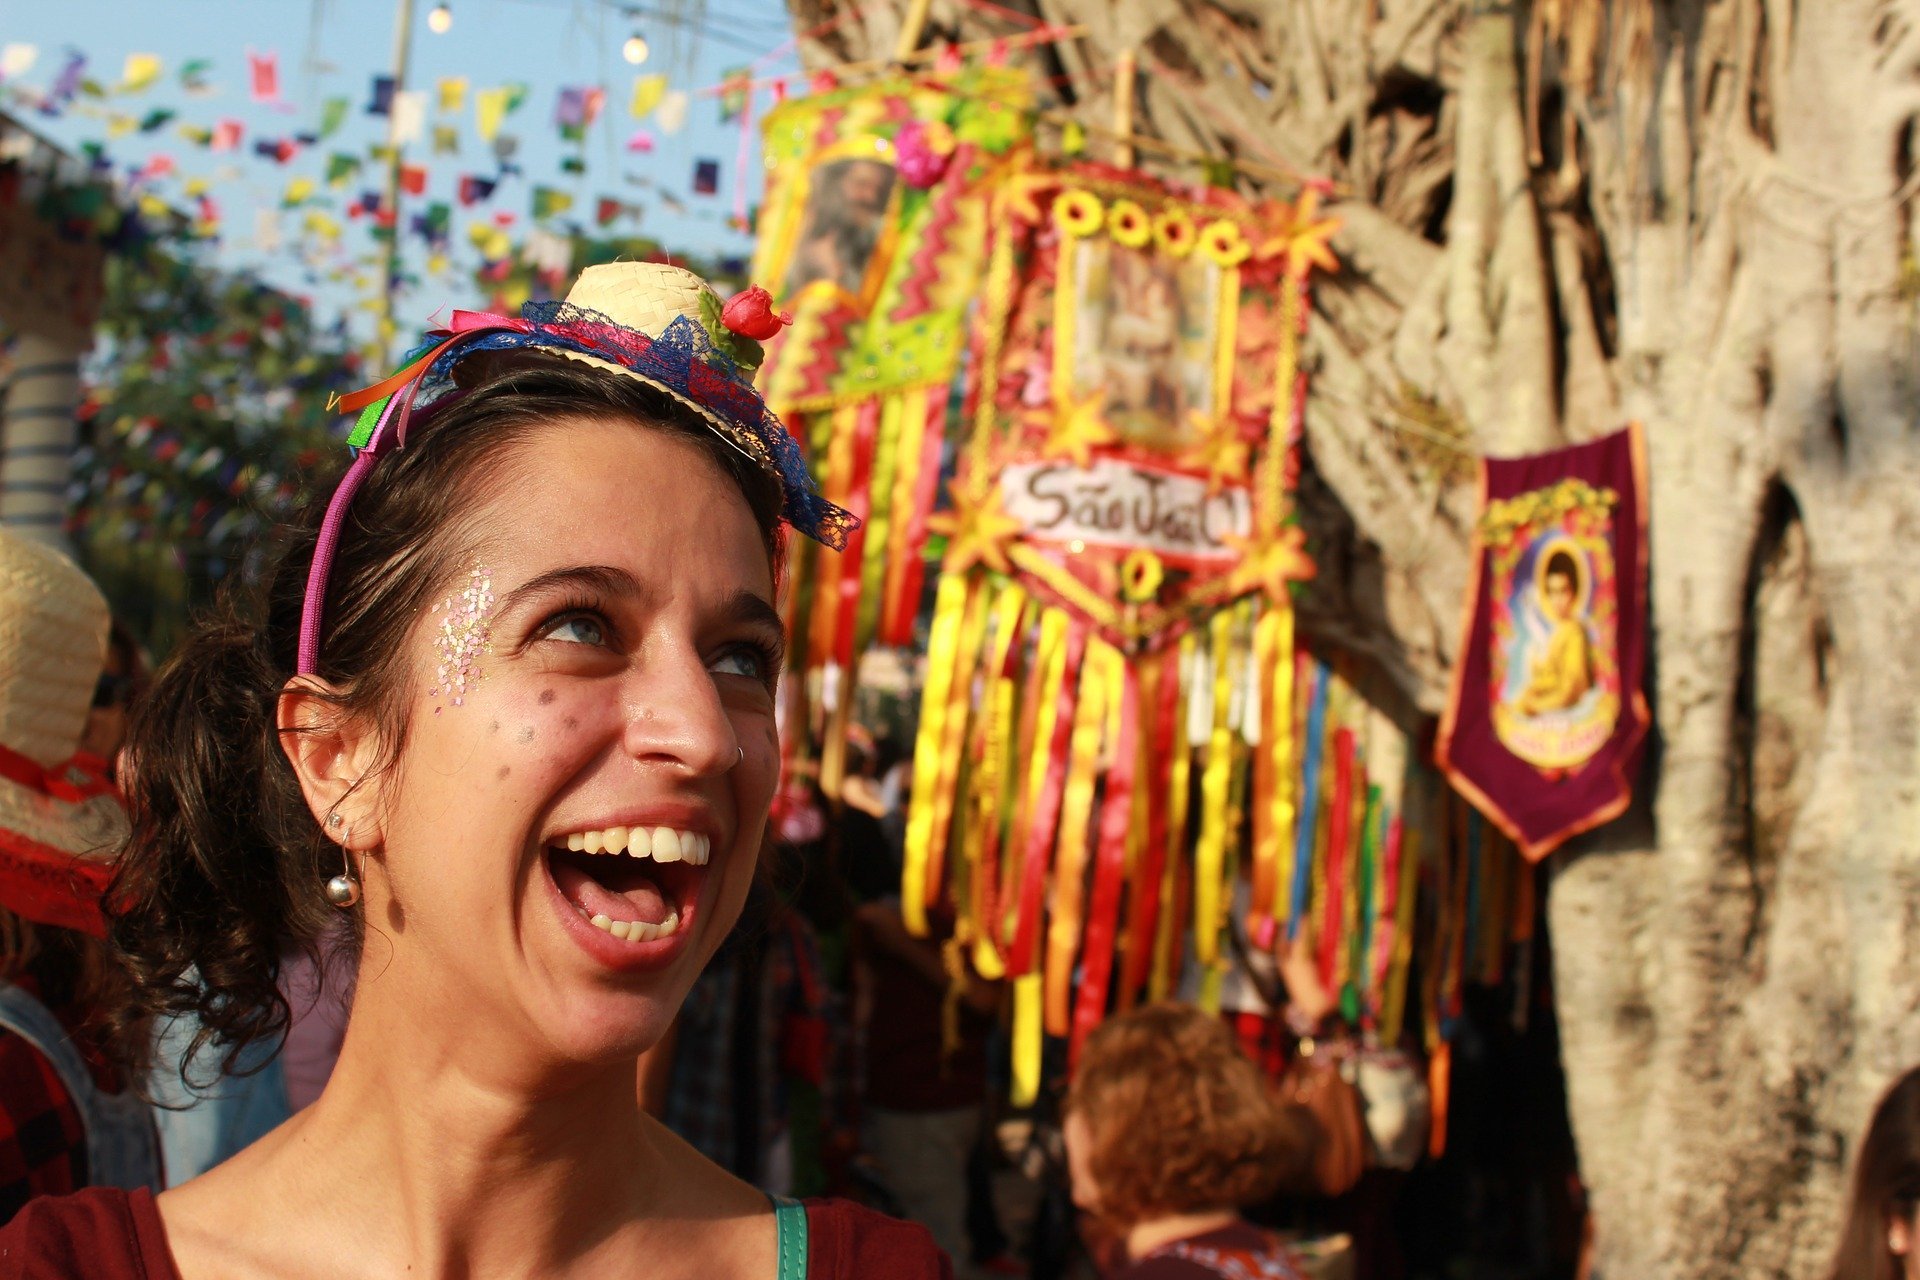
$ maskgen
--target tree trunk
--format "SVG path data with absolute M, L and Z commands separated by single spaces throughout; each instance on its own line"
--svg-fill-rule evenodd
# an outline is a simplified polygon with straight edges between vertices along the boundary
M 1011 7 L 1088 29 L 1034 60 L 1042 91 L 1099 124 L 1111 119 L 1111 65 L 1123 44 L 1141 50 L 1137 126 L 1183 145 L 1334 180 L 1341 199 L 1343 272 L 1317 289 L 1303 513 L 1333 563 L 1308 611 L 1374 657 L 1427 712 L 1442 703 L 1465 583 L 1473 453 L 1523 452 L 1643 421 L 1651 463 L 1655 741 L 1636 810 L 1555 857 L 1549 903 L 1569 1101 L 1606 1278 L 1812 1276 L 1832 1247 L 1848 1160 L 1879 1089 L 1920 1054 L 1920 732 L 1914 719 L 1920 670 L 1902 642 L 1920 628 L 1920 465 L 1913 388 L 1920 271 L 1913 221 L 1915 112 L 1920 108 L 1920 7 L 1911 0 L 1545 0 L 1506 6 L 1439 0 L 1026 0 Z M 802 48 L 817 63 L 890 51 L 899 14 L 822 0 L 789 0 L 800 29 L 843 18 Z M 934 0 L 931 39 L 977 38 L 1013 29 L 972 4 Z

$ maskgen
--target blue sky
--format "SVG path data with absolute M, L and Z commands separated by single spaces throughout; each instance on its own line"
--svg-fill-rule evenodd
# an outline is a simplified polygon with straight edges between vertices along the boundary
M 650 156 L 625 152 L 635 125 L 627 110 L 636 73 L 664 73 L 673 89 L 698 90 L 785 44 L 791 30 L 781 0 L 708 0 L 700 27 L 675 26 L 648 12 L 667 6 L 607 0 L 450 0 L 454 24 L 444 35 L 429 32 L 426 19 L 436 0 L 417 0 L 408 88 L 432 90 L 440 76 L 466 76 L 472 85 L 463 112 L 442 117 L 430 95 L 428 123 L 456 123 L 462 149 L 457 157 L 432 156 L 427 141 L 410 146 L 407 159 L 429 167 L 427 194 L 404 199 L 402 218 L 436 200 L 454 204 L 454 272 L 425 280 L 401 305 L 402 338 L 440 308 L 480 302 L 468 269 L 479 260 L 466 235 L 467 224 L 502 209 L 518 216 L 510 231 L 517 241 L 529 228 L 532 186 L 547 184 L 577 197 L 567 217 L 591 229 L 596 199 L 607 195 L 646 210 L 617 224 L 681 251 L 745 255 L 752 238 L 727 226 L 742 138 L 738 124 L 721 124 L 717 97 L 694 93 L 685 128 L 670 136 L 655 128 L 657 147 Z M 158 131 L 106 139 L 106 121 L 74 111 L 55 119 L 25 113 L 25 121 L 64 147 L 99 139 L 122 172 L 163 152 L 175 159 L 179 174 L 156 182 L 154 192 L 179 207 L 190 207 L 182 186 L 190 178 L 212 178 L 209 194 L 221 207 L 223 237 L 211 260 L 222 265 L 251 267 L 272 284 L 313 299 L 324 320 L 345 309 L 362 335 L 371 324 L 351 288 L 312 273 L 295 252 L 301 212 L 282 213 L 283 248 L 264 254 L 256 244 L 257 210 L 278 208 L 290 180 L 301 175 L 321 181 L 331 152 L 359 154 L 385 137 L 387 120 L 366 114 L 373 78 L 391 67 L 396 0 L 0 0 L 0 42 L 37 44 L 39 61 L 18 83 L 44 91 L 74 49 L 88 56 L 87 76 L 115 84 L 130 53 L 158 54 L 167 70 L 155 87 L 98 104 L 136 117 L 166 107 L 179 115 Z M 502 129 L 519 139 L 522 177 L 502 183 L 492 202 L 463 210 L 454 198 L 461 173 L 492 175 L 496 164 L 476 132 L 472 91 L 513 81 L 529 85 L 528 98 Z M 339 95 L 350 100 L 350 114 L 339 132 L 283 166 L 253 154 L 254 140 L 315 129 L 323 101 Z M 582 148 L 559 138 L 553 112 L 563 85 L 604 87 L 607 107 Z M 384 186 L 378 166 L 371 163 L 342 191 L 319 187 L 347 228 L 345 258 L 371 254 L 365 221 L 345 222 L 345 205 L 362 190 Z M 212 153 L 177 135 L 178 124 L 210 126 L 223 117 L 243 121 L 248 134 L 241 153 Z M 277 53 L 285 112 L 250 100 L 247 51 Z M 178 69 L 193 58 L 211 59 L 211 96 L 190 96 L 179 86 Z M 705 197 L 690 194 L 696 159 L 721 161 L 721 193 Z M 636 27 L 649 38 L 652 56 L 638 69 L 624 62 L 620 47 Z M 408 268 L 419 273 L 427 261 L 426 245 L 411 236 L 405 241 Z M 748 147 L 747 201 L 758 200 L 758 145 Z M 787 74 L 799 65 L 790 52 L 765 63 L 760 74 Z M 686 204 L 676 213 L 635 177 L 648 180 Z M 561 158 L 578 152 L 587 164 L 584 176 L 562 173 Z M 762 90 L 755 110 L 770 105 Z

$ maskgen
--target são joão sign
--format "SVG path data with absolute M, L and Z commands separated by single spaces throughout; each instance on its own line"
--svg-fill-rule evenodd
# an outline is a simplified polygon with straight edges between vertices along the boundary
M 1244 486 L 1223 486 L 1210 493 L 1206 478 L 1145 467 L 1117 458 L 1099 458 L 1084 468 L 1060 461 L 1030 461 L 1008 464 L 999 476 L 1003 507 L 1020 523 L 1026 538 L 1068 546 L 1077 543 L 1096 547 L 1147 548 L 1171 563 L 1230 562 L 1238 553 L 1229 538 L 1247 538 L 1252 524 L 1251 497 Z

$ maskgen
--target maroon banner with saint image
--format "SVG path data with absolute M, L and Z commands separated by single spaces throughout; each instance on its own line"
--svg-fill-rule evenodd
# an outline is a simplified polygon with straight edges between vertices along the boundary
M 1466 633 L 1436 747 L 1437 762 L 1455 786 L 1536 861 L 1572 836 L 1617 817 L 1628 806 L 1651 716 L 1645 700 L 1647 553 L 1644 448 L 1638 424 L 1595 441 L 1530 457 L 1482 460 L 1482 493 L 1473 539 L 1474 572 Z

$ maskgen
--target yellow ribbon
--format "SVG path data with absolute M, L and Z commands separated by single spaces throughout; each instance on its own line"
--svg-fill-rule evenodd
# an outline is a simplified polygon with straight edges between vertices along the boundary
M 926 682 L 913 762 L 913 786 L 903 855 L 902 912 L 908 931 L 920 937 L 928 933 L 925 908 L 928 869 L 935 841 L 945 841 L 945 829 L 936 829 L 939 752 L 944 738 L 961 625 L 978 585 L 968 577 L 941 576 L 930 629 Z
M 1223 876 L 1228 836 L 1229 789 L 1233 762 L 1231 712 L 1232 676 L 1231 646 L 1233 617 L 1231 610 L 1220 610 L 1208 622 L 1212 662 L 1212 726 L 1202 784 L 1201 829 L 1195 852 L 1193 899 L 1194 952 L 1200 963 L 1211 965 L 1218 957 L 1218 931 L 1223 905 Z
M 949 703 L 938 748 L 934 822 L 943 839 L 930 844 L 926 872 L 928 886 L 938 887 L 942 880 L 948 834 L 951 830 L 958 782 L 969 725 L 973 676 L 978 668 L 994 588 L 983 580 L 970 594 L 957 639 L 952 681 L 947 692 Z
M 1036 667 L 1039 673 L 1036 695 L 1039 699 L 1031 752 L 1010 830 L 1008 887 L 1001 924 L 1001 936 L 1010 945 L 1018 910 L 1018 897 L 1032 804 L 1045 786 L 1058 719 L 1060 694 L 1066 678 L 1068 616 L 1061 609 L 1045 608 L 1041 615 Z
M 1043 997 L 1041 973 L 1034 971 L 1013 980 L 1013 1014 L 1011 1042 L 1011 1104 L 1017 1108 L 1030 1106 L 1036 1101 L 1040 1083 L 1043 1045 L 1042 1006 Z
M 984 845 L 990 831 L 998 828 L 1003 800 L 1003 783 L 1008 755 L 1007 737 L 1013 709 L 1015 688 L 1013 679 L 1001 673 L 1011 648 L 1024 633 L 1023 621 L 1028 597 L 1019 585 L 1008 585 L 993 604 L 993 642 L 986 673 L 989 679 L 984 710 L 980 718 L 980 748 L 969 779 L 968 814 L 962 841 L 962 875 L 956 877 L 955 901 L 962 906 L 974 944 L 973 953 L 982 976 L 997 980 L 1005 971 L 986 933 L 990 922 L 981 919 L 987 891 L 981 864 Z
M 1105 716 L 1108 660 L 1120 661 L 1118 652 L 1094 637 L 1088 643 L 1073 727 L 1052 882 L 1052 908 L 1048 919 L 1045 966 L 1045 1024 L 1048 1034 L 1066 1037 L 1070 1028 L 1072 969 L 1082 930 L 1085 870 L 1088 859 L 1088 833 Z

